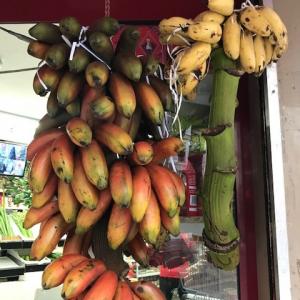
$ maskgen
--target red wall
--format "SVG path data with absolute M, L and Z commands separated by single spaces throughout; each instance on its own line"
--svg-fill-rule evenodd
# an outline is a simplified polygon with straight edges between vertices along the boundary
M 10 0 L 8 1 L 1 1 L 0 18 L 0 22 L 25 22 L 48 21 L 57 21 L 66 16 L 73 16 L 78 18 L 84 25 L 88 25 L 94 20 L 104 15 L 104 0 L 86 0 L 82 1 L 72 0 L 54 0 L 50 1 L 32 0 L 23 1 L 17 0 Z M 187 17 L 194 17 L 205 8 L 204 1 L 196 0 L 152 0 L 148 1 L 134 0 L 111 0 L 111 11 L 110 15 L 120 20 L 156 20 L 177 15 Z

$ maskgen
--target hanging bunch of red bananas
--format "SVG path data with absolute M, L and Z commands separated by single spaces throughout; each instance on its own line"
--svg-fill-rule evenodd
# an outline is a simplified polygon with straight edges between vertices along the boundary
M 26 229 L 41 222 L 40 232 L 31 249 L 31 258 L 39 260 L 51 253 L 65 233 L 67 237 L 64 247 L 64 257 L 51 265 L 44 273 L 43 286 L 49 288 L 64 282 L 63 297 L 74 299 L 95 281 L 83 299 L 94 299 L 94 294 L 106 287 L 104 293 L 108 292 L 117 299 L 163 299 L 159 292 L 149 283 L 140 283 L 130 287 L 124 282 L 118 282 L 114 273 L 106 270 L 103 263 L 85 258 L 91 243 L 93 226 L 105 215 L 109 214 L 107 233 L 108 244 L 112 250 L 120 248 L 133 256 L 136 261 L 145 266 L 149 265 L 148 248 L 160 244 L 162 233 L 169 233 L 177 237 L 180 230 L 179 208 L 185 203 L 185 187 L 179 175 L 161 164 L 170 157 L 177 155 L 185 148 L 180 138 L 173 136 L 164 139 L 160 136 L 158 127 L 164 123 L 165 110 L 173 110 L 173 99 L 167 83 L 155 75 L 159 62 L 151 56 L 141 59 L 136 56 L 135 51 L 140 35 L 138 27 L 129 26 L 122 30 L 118 43 L 114 49 L 110 38 L 120 27 L 115 19 L 107 17 L 101 18 L 88 28 L 82 27 L 76 19 L 68 17 L 62 20 L 58 26 L 50 23 L 38 23 L 29 30 L 30 35 L 37 39 L 29 45 L 28 53 L 43 60 L 45 64 L 39 68 L 33 82 L 34 91 L 41 96 L 48 96 L 47 113 L 41 120 L 33 141 L 28 145 L 27 157 L 30 161 L 29 184 L 33 194 L 32 205 L 27 214 L 24 224 Z M 80 272 L 89 274 L 86 279 L 81 279 Z M 106 286 L 106 281 L 110 282 L 111 289 Z M 147 297 L 152 293 L 157 296 Z
M 153 283 L 147 282 L 138 282 L 132 283 L 118 279 L 117 275 L 113 270 L 108 270 L 104 263 L 100 260 L 94 259 L 90 259 L 84 256 L 77 254 L 67 254 L 56 260 L 46 267 L 43 273 L 42 280 L 42 285 L 44 289 L 48 289 L 62 285 L 62 289 L 61 294 L 64 299 L 89 300 L 133 300 L 137 299 L 148 300 L 163 300 L 166 298 L 162 293 Z

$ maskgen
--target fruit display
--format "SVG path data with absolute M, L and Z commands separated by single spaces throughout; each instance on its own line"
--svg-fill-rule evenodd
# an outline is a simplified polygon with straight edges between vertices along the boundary
M 47 114 L 40 120 L 32 142 L 28 145 L 27 158 L 30 162 L 28 180 L 32 195 L 32 206 L 27 213 L 24 223 L 26 229 L 40 223 L 39 235 L 33 243 L 30 254 L 32 259 L 41 260 L 53 251 L 63 236 L 67 235 L 62 257 L 50 264 L 43 273 L 42 286 L 47 289 L 63 284 L 62 297 L 68 299 L 165 299 L 164 295 L 153 284 L 144 282 L 130 283 L 124 279 L 128 271 L 123 265 L 123 254 L 130 255 L 142 266 L 148 266 L 150 251 L 159 248 L 170 235 L 178 236 L 180 232 L 180 209 L 185 204 L 186 186 L 176 170 L 168 167 L 172 157 L 185 154 L 186 146 L 183 140 L 179 114 L 183 98 L 191 102 L 197 95 L 197 88 L 210 70 L 214 74 L 208 128 L 201 131 L 207 142 L 207 159 L 202 193 L 203 199 L 204 225 L 203 238 L 208 249 L 209 260 L 217 267 L 227 270 L 235 269 L 239 262 L 239 233 L 233 214 L 234 191 L 237 163 L 235 155 L 234 122 L 239 79 L 245 72 L 259 77 L 269 64 L 278 60 L 287 48 L 288 40 L 286 28 L 277 13 L 271 8 L 252 5 L 251 1 L 246 1 L 239 10 L 234 10 L 234 0 L 208 0 L 208 10 L 200 13 L 193 19 L 174 17 L 162 20 L 158 25 L 161 43 L 165 44 L 170 57 L 166 63 L 149 54 L 143 58 L 135 54 L 140 35 L 138 26 L 122 26 L 112 17 L 102 17 L 88 27 L 82 25 L 73 17 L 66 17 L 56 24 L 41 22 L 29 29 L 30 36 L 35 39 L 28 44 L 28 54 L 41 60 L 33 80 L 33 89 L 36 94 L 47 98 Z M 177 135 L 172 134 L 165 116 L 171 116 L 172 125 L 179 123 Z M 90 258 L 89 246 L 104 252 L 94 251 L 97 258 Z M 112 38 L 118 33 L 119 37 L 115 44 Z
M 171 56 L 171 62 L 165 73 L 170 82 L 170 87 L 173 93 L 177 91 L 177 99 L 179 103 L 184 95 L 187 100 L 192 100 L 197 96 L 195 91 L 211 65 L 213 76 L 213 85 L 211 93 L 208 128 L 201 131 L 206 140 L 207 148 L 207 156 L 203 186 L 201 191 L 203 210 L 204 225 L 203 238 L 208 249 L 208 258 L 216 267 L 226 270 L 234 270 L 239 263 L 239 240 L 240 236 L 233 213 L 233 203 L 235 196 L 235 178 L 238 171 L 235 153 L 235 136 L 234 125 L 237 94 L 240 78 L 244 73 L 253 74 L 258 77 L 262 75 L 267 66 L 277 61 L 287 49 L 288 43 L 288 37 L 286 28 L 280 17 L 272 8 L 264 6 L 255 6 L 248 0 L 243 3 L 240 9 L 234 10 L 234 0 L 208 0 L 208 10 L 199 14 L 193 19 L 188 19 L 177 16 L 162 20 L 159 24 L 161 42 L 165 44 Z M 175 222 L 175 218 L 170 222 L 162 218 L 164 226 L 169 229 L 169 224 Z
M 150 55 L 144 58 L 137 57 L 135 53 L 140 34 L 138 26 L 120 26 L 117 20 L 104 16 L 89 27 L 82 27 L 74 17 L 67 17 L 60 21 L 59 26 L 49 23 L 38 23 L 29 29 L 29 34 L 36 40 L 28 45 L 28 54 L 42 60 L 33 80 L 33 89 L 36 94 L 47 98 L 47 113 L 40 121 L 33 140 L 28 147 L 27 158 L 30 162 L 28 177 L 29 185 L 32 192 L 32 204 L 23 223 L 26 229 L 40 223 L 39 235 L 31 246 L 30 257 L 34 260 L 41 260 L 55 249 L 62 237 L 66 235 L 62 257 L 51 264 L 43 273 L 43 288 L 48 289 L 63 283 L 62 296 L 67 299 L 90 299 L 95 299 L 95 295 L 108 299 L 166 299 L 156 287 L 142 282 L 138 285 L 132 286 L 122 279 L 127 275 L 126 268 L 112 268 L 113 255 L 123 261 L 123 253 L 129 254 L 144 266 L 148 266 L 150 249 L 159 247 L 170 234 L 178 236 L 180 223 L 179 212 L 185 200 L 184 184 L 179 175 L 161 164 L 184 150 L 184 144 L 180 137 L 157 135 L 164 123 L 165 110 L 172 110 L 175 115 L 173 98 L 166 80 L 155 75 L 160 64 L 159 60 Z M 93 245 L 95 235 L 101 236 L 101 249 L 109 248 L 103 255 L 95 251 L 96 259 L 90 259 L 89 247 Z M 111 38 L 118 30 L 121 34 L 116 45 L 112 44 Z M 104 222 L 99 231 L 93 229 Z

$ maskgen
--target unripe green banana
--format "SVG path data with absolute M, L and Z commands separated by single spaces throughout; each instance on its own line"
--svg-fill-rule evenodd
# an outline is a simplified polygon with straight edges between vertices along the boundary
M 67 17 L 65 18 L 64 18 L 60 21 L 59 26 L 61 33 L 65 36 L 70 40 L 74 40 L 78 39 L 80 33 L 81 27 L 80 23 L 79 22 L 76 18 L 72 17 Z
M 29 29 L 29 34 L 33 37 L 37 39 L 39 41 L 50 44 L 55 44 L 60 43 L 62 42 L 61 33 L 58 26 L 55 25 L 51 23 L 41 22 L 35 25 Z
M 114 18 L 107 16 L 105 16 L 101 18 L 97 20 L 96 20 L 95 24 L 92 27 L 92 31 L 98 31 L 102 32 L 108 36 L 111 36 L 115 34 L 118 30 L 120 26 L 119 21 Z
M 83 48 L 79 47 L 75 50 L 72 60 L 68 60 L 68 64 L 70 72 L 75 73 L 79 73 L 84 71 L 91 60 L 90 56 Z
M 52 118 L 56 116 L 60 111 L 61 110 L 59 106 L 59 104 L 57 98 L 57 94 L 56 90 L 53 90 L 49 95 L 47 102 L 47 111 L 48 115 Z
M 137 44 L 140 38 L 140 32 L 137 27 L 133 26 L 127 26 L 122 32 L 116 47 L 116 54 L 120 53 L 121 52 L 130 53 L 135 55 L 135 52 Z
M 121 52 L 115 56 L 113 63 L 113 69 L 122 74 L 130 80 L 134 81 L 136 82 L 140 80 L 142 73 L 143 70 L 141 60 L 132 53 L 130 52 L 124 53 L 126 52 Z
M 60 44 L 56 44 L 50 47 L 46 54 L 45 59 L 46 63 L 52 68 L 56 70 L 58 70 L 64 67 L 67 61 L 70 49 L 65 43 L 58 43 Z
M 102 32 L 96 32 L 90 33 L 89 39 L 89 43 L 93 51 L 101 58 L 107 63 L 110 64 L 112 59 L 114 55 L 114 51 L 113 48 L 112 43 L 109 37 Z

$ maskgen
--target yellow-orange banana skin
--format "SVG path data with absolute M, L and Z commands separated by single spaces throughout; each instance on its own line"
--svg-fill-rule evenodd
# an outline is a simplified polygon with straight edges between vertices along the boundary
M 125 241 L 128 234 L 130 230 L 132 222 L 132 218 L 129 210 L 130 209 L 121 207 L 116 204 L 114 204 L 112 208 L 111 214 L 109 219 L 107 233 L 107 237 L 109 246 L 114 250 L 116 249 Z
M 77 296 L 81 293 L 96 279 L 104 272 L 106 271 L 106 267 L 102 261 L 94 259 L 90 259 L 85 261 L 84 261 L 75 267 L 69 272 L 64 281 L 62 292 L 61 294 L 64 299 L 69 299 Z
M 130 157 L 133 162 L 138 165 L 146 165 L 150 163 L 153 158 L 154 153 L 153 152 L 153 148 L 151 144 L 145 141 L 140 141 L 136 143 L 135 143 L 133 152 Z
M 32 207 L 27 211 L 23 224 L 24 229 L 28 229 L 37 224 L 47 219 L 53 215 L 58 212 L 58 202 L 56 201 L 51 201 L 40 208 L 36 208 Z
M 109 89 L 116 106 L 117 109 L 120 114 L 127 118 L 131 118 L 136 108 L 136 97 L 132 86 L 129 80 L 122 75 L 118 73 L 117 73 L 112 72 L 110 76 L 109 85 Z
M 98 191 L 94 185 L 92 185 L 86 176 L 83 168 L 80 153 L 76 153 L 75 157 L 75 161 L 74 174 L 73 179 L 71 183 L 72 189 L 75 195 L 78 200 L 83 206 L 88 208 L 92 210 L 96 208 L 98 200 Z
M 51 146 L 51 142 L 47 144 L 44 147 L 38 151 L 31 162 L 29 171 L 28 176 L 28 181 L 30 189 L 35 193 L 39 193 L 42 192 L 45 186 L 52 171 L 51 160 L 50 161 Z
M 168 170 L 161 166 L 157 165 L 146 166 L 151 179 L 152 188 L 153 188 L 157 196 L 159 202 L 162 207 L 167 213 L 171 218 L 175 215 L 177 211 L 177 207 L 179 203 L 179 196 L 175 185 L 171 177 Z
M 58 286 L 63 283 L 64 280 L 68 273 L 76 266 L 82 262 L 88 260 L 88 258 L 81 255 L 75 254 L 69 254 L 61 257 L 57 259 L 47 266 L 43 272 L 42 277 L 42 285 L 43 289 L 49 289 Z
M 106 189 L 100 192 L 98 203 L 94 211 L 87 208 L 83 207 L 80 210 L 77 217 L 76 222 L 76 228 L 75 232 L 78 234 L 82 234 L 86 232 L 91 229 L 93 225 L 97 223 L 97 221 L 101 218 L 108 208 L 112 201 L 111 194 L 109 189 Z
M 92 131 L 88 124 L 85 121 L 78 117 L 75 117 L 68 121 L 68 122 L 66 126 L 66 130 L 68 134 L 69 137 L 74 144 L 80 147 L 85 147 L 91 143 L 92 137 Z
M 132 217 L 135 222 L 141 222 L 145 214 L 150 201 L 151 193 L 151 182 L 150 177 L 146 168 L 141 166 L 134 168 L 133 175 L 133 193 L 130 205 L 130 209 Z
M 130 168 L 126 161 L 117 160 L 112 166 L 110 170 L 109 181 L 110 190 L 114 201 L 117 205 L 124 207 L 129 207 L 131 200 L 133 191 L 132 176 Z
M 57 138 L 52 144 L 51 155 L 51 161 L 53 169 L 56 174 L 60 179 L 69 184 L 72 181 L 74 169 L 73 144 L 66 133 Z
M 147 117 L 151 120 L 153 124 L 159 125 L 163 122 L 164 116 L 164 109 L 161 101 L 158 95 L 152 86 L 144 82 L 139 82 L 137 83 L 136 83 L 134 88 L 137 99 L 137 101 L 141 107 Z
M 90 290 L 89 290 L 84 298 L 84 300 L 112 300 L 115 294 L 117 288 L 118 282 L 118 278 L 116 273 L 112 271 L 108 270 L 103 273 L 100 277 L 92 286 Z
M 62 134 L 63 134 L 63 131 L 60 129 L 54 128 L 56 129 L 50 129 L 39 135 L 31 141 L 27 148 L 27 160 L 31 161 L 37 152 L 50 142 L 53 142 L 56 138 Z
M 133 293 L 130 288 L 128 284 L 127 283 L 123 281 L 119 281 L 115 295 L 113 299 L 116 300 L 133 300 Z
M 150 282 L 135 282 L 130 285 L 135 294 L 143 300 L 167 300 L 162 292 L 154 283 Z
M 110 123 L 106 123 L 100 125 L 95 128 L 95 137 L 97 141 L 103 144 L 111 150 L 111 151 L 120 155 L 126 155 L 130 154 L 133 150 L 133 143 L 131 138 L 128 133 L 118 126 L 114 124 Z
M 184 183 L 181 177 L 177 174 L 168 169 L 165 170 L 169 171 L 169 174 L 176 188 L 179 198 L 179 206 L 181 206 L 181 208 L 184 204 L 186 199 L 186 188 Z
M 164 227 L 174 236 L 178 236 L 180 233 L 180 219 L 179 212 L 180 214 L 180 209 L 178 206 L 176 214 L 171 218 L 168 216 L 166 212 L 162 209 L 161 210 L 161 220 Z
M 174 137 L 171 137 L 164 139 L 152 145 L 154 154 L 153 158 L 150 164 L 156 164 L 160 163 L 164 160 L 172 156 L 176 156 L 177 155 L 184 149 L 184 145 L 181 139 Z
M 154 193 L 152 191 L 148 207 L 147 208 L 146 212 L 141 222 L 140 223 L 139 231 L 145 241 L 154 245 L 155 245 L 159 235 L 161 226 L 160 211 L 159 205 L 156 197 Z
M 57 184 L 58 180 L 56 175 L 52 172 L 49 177 L 47 182 L 42 192 L 38 193 L 33 193 L 32 196 L 32 207 L 36 208 L 40 208 L 42 207 L 51 200 L 56 193 L 57 189 Z
M 100 190 L 102 190 L 106 188 L 108 184 L 108 169 L 106 159 L 102 150 L 100 146 L 95 139 L 86 147 L 80 149 L 81 153 L 82 165 L 84 169 L 86 175 L 89 181 Z
M 70 184 L 68 184 L 61 180 L 59 180 L 58 187 L 58 200 L 59 210 L 62 215 L 64 219 L 67 223 L 74 223 L 76 220 L 77 214 L 79 210 L 79 202 L 76 197 L 74 193 Z
M 45 224 L 40 231 L 40 233 L 36 240 L 33 243 L 31 248 L 30 255 L 33 260 L 40 260 L 50 254 L 55 248 L 63 235 L 70 229 L 70 225 L 65 222 L 62 216 L 58 213 L 47 220 Z

